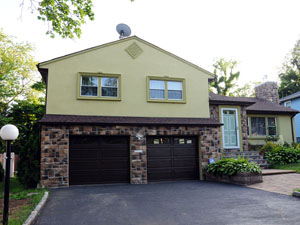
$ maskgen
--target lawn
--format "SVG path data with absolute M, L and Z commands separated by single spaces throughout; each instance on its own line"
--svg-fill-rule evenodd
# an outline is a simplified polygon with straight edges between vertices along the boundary
M 272 167 L 275 169 L 290 170 L 296 170 L 297 173 L 300 173 L 300 163 L 296 163 L 292 164 L 282 165 L 276 165 Z
M 19 225 L 23 224 L 32 211 L 40 201 L 42 198 L 46 190 L 44 189 L 27 189 L 22 186 L 15 178 L 12 178 L 11 181 L 10 185 L 9 220 L 9 224 L 12 225 Z M 2 222 L 3 212 L 3 208 L 4 186 L 4 182 L 0 182 L 0 219 Z

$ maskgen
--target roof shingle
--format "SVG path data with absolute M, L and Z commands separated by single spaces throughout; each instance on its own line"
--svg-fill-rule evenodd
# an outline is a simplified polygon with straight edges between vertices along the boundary
M 215 104 L 219 104 L 240 105 L 248 105 L 246 109 L 248 114 L 249 113 L 256 113 L 275 114 L 273 113 L 282 114 L 297 114 L 299 111 L 289 108 L 283 106 L 276 103 L 270 102 L 262 99 L 250 97 L 233 97 L 215 94 L 214 93 L 210 93 L 210 103 Z
M 98 124 L 107 125 L 111 124 L 128 125 L 193 125 L 215 126 L 220 126 L 223 124 L 213 119 L 207 118 L 168 118 L 156 117 L 158 118 L 150 117 L 128 117 L 106 116 L 88 116 L 70 115 L 66 115 L 46 114 L 39 122 L 42 124 Z

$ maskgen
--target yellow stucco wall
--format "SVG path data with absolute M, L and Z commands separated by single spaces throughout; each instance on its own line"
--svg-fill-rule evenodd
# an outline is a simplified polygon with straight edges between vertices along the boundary
M 49 73 L 48 78 L 48 92 L 46 114 L 85 115 L 126 116 L 163 117 L 209 117 L 208 79 L 210 75 L 166 53 L 155 48 L 136 38 L 130 38 L 116 43 L 115 44 L 78 54 L 58 60 L 51 61 L 39 64 L 41 68 L 48 68 Z M 81 100 L 77 99 L 78 83 L 78 72 L 84 72 L 117 74 L 121 74 L 121 101 Z M 186 104 L 166 103 L 159 103 L 147 102 L 146 91 L 147 76 L 168 76 L 172 78 L 184 78 L 186 82 Z M 142 48 L 143 53 L 134 60 L 125 50 L 133 42 L 137 43 Z
M 292 137 L 292 133 L 291 120 L 291 116 L 287 115 L 262 115 L 263 116 L 268 117 L 276 117 L 277 125 L 278 135 L 280 138 L 279 142 L 282 141 L 289 143 L 291 143 L 296 140 L 293 140 Z M 258 137 L 250 136 L 249 135 L 248 140 L 251 145 L 261 145 L 265 144 L 265 137 Z M 250 117 L 261 116 L 261 115 L 254 115 L 249 114 L 249 115 L 246 116 Z M 293 121 L 293 126 L 295 129 L 294 119 Z M 294 130 L 294 134 L 295 136 L 295 132 Z

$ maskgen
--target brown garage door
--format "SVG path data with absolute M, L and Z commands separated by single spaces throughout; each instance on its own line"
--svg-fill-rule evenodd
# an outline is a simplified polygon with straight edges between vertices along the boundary
M 129 162 L 129 146 L 128 137 L 104 136 L 70 136 L 69 165 L 70 185 L 87 184 L 116 183 L 128 183 L 130 179 Z
M 147 161 L 148 181 L 154 181 L 177 180 L 184 180 L 199 179 L 199 166 L 197 142 L 197 137 L 155 137 L 147 136 Z

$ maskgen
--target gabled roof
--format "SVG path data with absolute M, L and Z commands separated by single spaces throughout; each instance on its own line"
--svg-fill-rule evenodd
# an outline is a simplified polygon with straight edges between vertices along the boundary
M 221 104 L 228 105 L 244 105 L 248 107 L 246 109 L 247 113 L 260 114 L 297 114 L 299 111 L 279 105 L 279 104 L 268 101 L 262 99 L 250 97 L 233 97 L 215 94 L 214 93 L 210 93 L 209 95 L 210 99 L 209 98 L 210 104 L 214 104 L 221 105 Z
M 299 91 L 295 93 L 282 98 L 280 100 L 279 99 L 280 103 L 285 102 L 285 101 L 294 99 L 300 97 L 300 91 Z
M 127 38 L 126 38 L 100 45 L 83 50 L 79 51 L 69 54 L 59 57 L 49 60 L 40 63 L 36 66 L 39 68 L 48 64 L 65 59 L 71 57 L 81 54 L 96 50 L 124 42 L 131 40 L 136 40 L 157 50 L 174 58 L 198 70 L 205 73 L 213 78 L 216 76 L 212 73 L 180 57 L 161 48 L 142 39 L 136 36 L 132 36 Z

